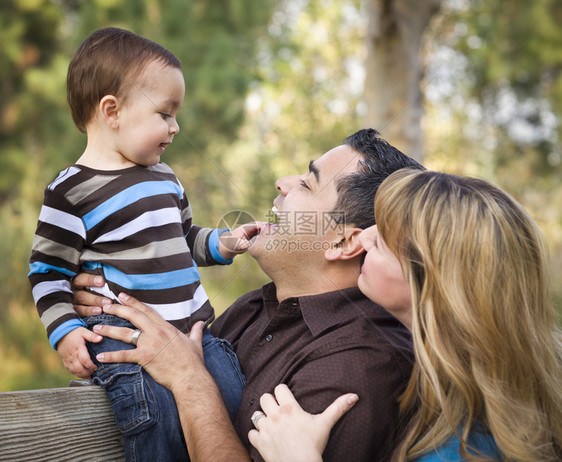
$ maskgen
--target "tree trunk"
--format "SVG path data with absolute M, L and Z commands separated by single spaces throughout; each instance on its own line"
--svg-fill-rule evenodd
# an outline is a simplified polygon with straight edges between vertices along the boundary
M 441 0 L 367 0 L 367 6 L 369 21 L 366 39 L 368 52 L 366 69 L 365 98 L 367 105 L 366 126 L 378 129 L 384 138 L 407 154 L 419 161 L 423 159 L 423 140 L 421 127 L 422 107 L 422 93 L 420 89 L 420 83 L 422 75 L 420 51 L 423 33 L 433 15 L 438 11 Z

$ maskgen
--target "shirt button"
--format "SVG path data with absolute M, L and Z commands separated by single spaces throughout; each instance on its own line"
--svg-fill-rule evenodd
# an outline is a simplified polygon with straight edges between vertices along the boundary
M 249 404 L 250 404 L 251 407 L 255 402 L 255 399 L 251 399 Z
M 268 334 L 265 338 L 267 342 L 271 342 L 273 337 L 272 336 L 271 334 Z

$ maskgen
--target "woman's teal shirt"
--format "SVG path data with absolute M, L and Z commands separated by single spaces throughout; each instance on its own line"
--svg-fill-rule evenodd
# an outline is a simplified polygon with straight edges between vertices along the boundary
M 426 453 L 415 460 L 415 462 L 461 462 L 465 460 L 461 457 L 459 449 L 460 447 L 460 439 L 454 434 L 447 442 L 433 451 Z M 493 437 L 490 433 L 479 430 L 471 430 L 468 441 L 470 447 L 477 449 L 480 455 L 486 456 L 494 460 L 502 461 L 502 457 Z

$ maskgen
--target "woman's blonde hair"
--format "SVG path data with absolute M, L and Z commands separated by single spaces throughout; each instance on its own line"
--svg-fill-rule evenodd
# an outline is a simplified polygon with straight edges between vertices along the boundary
M 548 254 L 542 233 L 527 212 L 509 195 L 486 181 L 427 171 L 400 170 L 384 181 L 376 195 L 375 214 L 380 234 L 389 247 L 400 259 L 412 293 L 412 334 L 417 364 L 407 388 L 400 400 L 400 406 L 405 415 L 413 415 L 402 443 L 395 455 L 396 460 L 410 459 L 425 453 L 442 444 L 454 434 L 460 437 L 462 455 L 469 460 L 481 460 L 467 444 L 469 430 L 480 425 L 492 433 L 498 447 L 507 460 L 536 461 L 562 460 L 562 338 L 550 292 Z

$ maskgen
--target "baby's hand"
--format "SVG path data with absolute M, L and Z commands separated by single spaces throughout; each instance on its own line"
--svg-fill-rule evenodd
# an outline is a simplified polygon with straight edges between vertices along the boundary
M 231 231 L 227 231 L 221 234 L 219 238 L 219 253 L 226 259 L 232 259 L 235 255 L 243 253 L 247 251 L 251 243 L 251 239 L 257 235 L 266 223 L 262 222 L 252 222 L 240 226 Z
M 93 342 L 98 342 L 102 340 L 101 336 L 92 332 L 84 327 L 79 327 L 66 334 L 57 344 L 57 350 L 63 360 L 63 363 L 69 372 L 81 378 L 90 378 L 92 374 L 97 368 L 91 359 L 86 346 L 86 341 Z

